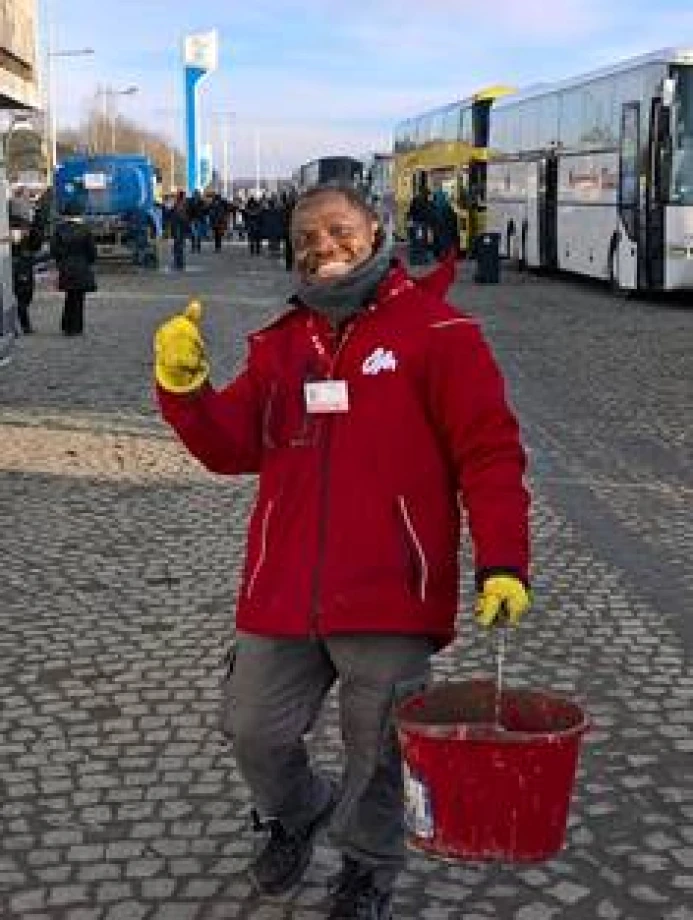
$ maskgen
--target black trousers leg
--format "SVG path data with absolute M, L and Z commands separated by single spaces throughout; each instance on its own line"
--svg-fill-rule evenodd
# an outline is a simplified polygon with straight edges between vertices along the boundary
M 66 291 L 65 303 L 61 325 L 63 333 L 67 335 L 77 335 L 83 333 L 85 292 L 80 291 Z
M 84 309 L 86 296 L 84 292 L 76 292 L 75 301 L 75 327 L 74 334 L 82 334 L 84 327 Z
M 21 298 L 17 298 L 17 312 L 18 318 L 22 331 L 26 333 L 32 331 L 32 329 L 29 312 L 29 308 L 31 303 L 31 299 Z

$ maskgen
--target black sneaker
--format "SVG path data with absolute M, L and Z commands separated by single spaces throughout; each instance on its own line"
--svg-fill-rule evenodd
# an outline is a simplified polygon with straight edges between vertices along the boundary
M 342 870 L 329 889 L 332 901 L 327 920 L 392 920 L 392 893 L 378 888 L 375 883 L 374 871 L 345 856 Z
M 251 882 L 258 893 L 268 895 L 277 895 L 287 892 L 299 882 L 308 867 L 313 854 L 315 837 L 319 829 L 329 819 L 336 801 L 333 794 L 325 807 L 312 822 L 303 828 L 292 831 L 286 828 L 278 818 L 261 819 L 256 810 L 252 812 L 253 830 L 260 832 L 268 832 L 269 836 L 263 848 L 253 860 L 248 870 L 248 874 Z

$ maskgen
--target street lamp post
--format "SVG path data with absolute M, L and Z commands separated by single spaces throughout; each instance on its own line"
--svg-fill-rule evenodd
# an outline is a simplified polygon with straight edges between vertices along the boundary
M 211 117 L 213 129 L 213 143 L 216 148 L 221 140 L 222 156 L 222 179 L 221 186 L 225 197 L 230 199 L 232 186 L 231 171 L 231 142 L 232 126 L 237 117 L 237 113 L 233 111 L 220 111 L 211 113 Z
M 104 128 L 108 119 L 108 99 L 113 99 L 120 96 L 131 96 L 139 91 L 139 87 L 135 85 L 131 85 L 127 87 L 119 90 L 108 87 L 97 91 L 97 96 L 101 95 L 103 98 L 103 110 Z M 114 107 L 113 117 L 111 123 L 111 149 L 114 154 L 116 150 L 117 114 Z
M 52 185 L 52 171 L 57 165 L 57 105 L 55 87 L 55 76 L 54 59 L 59 58 L 90 56 L 94 54 L 94 49 L 89 48 L 54 50 L 54 27 L 52 21 L 48 27 L 48 48 L 46 54 L 46 80 L 47 84 L 44 103 L 46 111 L 46 129 L 47 147 L 50 151 L 50 156 L 46 156 L 46 176 L 48 185 Z

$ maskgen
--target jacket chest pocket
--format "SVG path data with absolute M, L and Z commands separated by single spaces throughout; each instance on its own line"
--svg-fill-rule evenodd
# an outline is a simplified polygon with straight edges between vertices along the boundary
M 305 405 L 304 384 L 300 382 L 290 385 L 275 381 L 271 384 L 264 408 L 262 428 L 263 444 L 266 449 L 298 447 L 311 447 L 316 445 L 319 428 L 316 417 L 308 413 Z

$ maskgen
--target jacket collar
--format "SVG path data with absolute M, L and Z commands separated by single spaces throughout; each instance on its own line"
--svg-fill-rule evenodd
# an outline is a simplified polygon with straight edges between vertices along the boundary
M 414 286 L 415 282 L 411 278 L 399 258 L 393 257 L 390 262 L 389 270 L 377 287 L 374 302 L 366 307 L 376 308 L 406 290 Z M 297 309 L 313 312 L 307 305 L 303 303 L 297 295 L 293 294 L 288 299 L 288 304 Z

